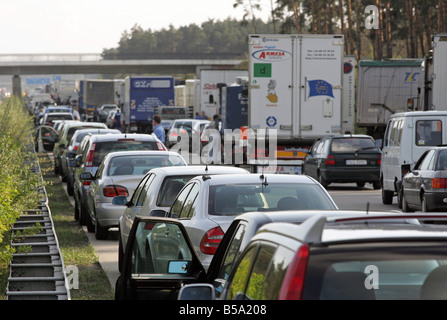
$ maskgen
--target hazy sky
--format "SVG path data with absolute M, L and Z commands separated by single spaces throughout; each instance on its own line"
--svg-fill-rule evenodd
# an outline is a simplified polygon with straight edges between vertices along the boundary
M 136 23 L 145 30 L 150 29 L 154 31 L 166 28 L 171 24 L 176 28 L 194 23 L 198 25 L 209 19 L 223 20 L 229 17 L 241 19 L 243 15 L 243 8 L 233 9 L 234 0 L 83 0 L 0 0 L 0 54 L 12 53 L 101 53 L 104 48 L 112 48 L 117 46 L 123 32 L 129 31 Z M 263 8 L 260 18 L 266 21 L 270 7 L 270 0 L 261 0 Z

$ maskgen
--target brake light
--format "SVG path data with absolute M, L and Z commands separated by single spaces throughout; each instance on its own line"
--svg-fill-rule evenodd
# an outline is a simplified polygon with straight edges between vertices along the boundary
M 304 280 L 308 262 L 309 252 L 309 248 L 307 244 L 303 244 L 299 249 L 289 267 L 283 281 L 279 296 L 279 300 L 299 300 L 302 298 L 302 294 L 304 285 Z
M 335 165 L 335 160 L 334 156 L 330 156 L 332 155 L 328 156 L 326 160 L 325 159 L 325 164 L 328 165 Z
M 377 163 L 379 165 L 381 165 L 381 155 L 379 155 Z
M 167 150 L 162 143 L 158 142 L 156 142 L 158 149 L 159 150 L 163 151 L 167 151 Z
M 93 143 L 88 153 L 85 164 L 86 167 L 90 167 L 93 166 L 93 160 L 96 144 L 97 143 Z
M 133 139 L 119 139 L 116 141 L 136 141 Z
M 74 149 L 75 152 L 78 148 L 78 146 L 75 146 Z
M 106 197 L 125 196 L 127 197 L 128 195 L 128 191 L 125 187 L 117 185 L 108 185 L 104 187 L 103 191 L 103 195 Z
M 84 186 L 86 186 L 90 185 L 92 181 L 90 180 L 85 180 L 83 183 Z
M 432 188 L 435 189 L 446 188 L 447 183 L 446 182 L 447 179 L 443 178 L 435 178 L 433 179 L 432 180 Z
M 211 255 L 215 254 L 216 250 L 222 239 L 224 235 L 224 233 L 220 227 L 216 227 L 206 232 L 201 241 L 200 246 L 200 250 L 202 253 Z

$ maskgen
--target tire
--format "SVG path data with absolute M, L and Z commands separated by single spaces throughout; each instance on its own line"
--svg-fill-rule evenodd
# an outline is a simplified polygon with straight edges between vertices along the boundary
M 121 236 L 119 236 L 119 240 L 118 257 L 118 269 L 120 273 L 122 270 L 122 264 L 124 260 L 124 252 L 122 240 Z M 120 233 L 120 230 L 119 231 Z
M 69 180 L 67 183 L 67 193 L 69 196 L 73 196 L 74 195 L 74 191 L 73 186 L 70 182 Z
M 421 204 L 421 212 L 426 213 L 424 212 L 429 212 L 429 210 L 427 206 L 427 202 L 425 197 L 426 196 L 422 195 Z
M 372 183 L 373 187 L 374 190 L 378 190 L 381 189 L 381 183 L 380 181 L 376 181 Z
M 397 200 L 397 202 L 399 209 L 402 209 L 403 193 L 403 191 L 402 186 L 398 191 L 396 196 Z
M 81 226 L 87 225 L 88 219 L 89 221 L 89 216 L 87 211 L 85 207 L 81 204 L 79 205 L 80 209 L 80 217 L 79 221 Z
M 365 186 L 365 182 L 358 182 L 356 183 L 358 188 L 363 188 Z
M 86 214 L 86 218 L 85 216 L 86 222 L 86 224 L 88 232 L 92 233 L 96 232 L 96 228 L 89 213 L 87 211 Z
M 393 200 L 394 193 L 393 191 L 385 190 L 382 187 L 382 203 L 387 205 L 392 204 Z
M 78 221 L 80 220 L 80 212 L 79 208 L 78 203 L 75 198 L 74 214 L 74 218 L 77 222 Z
M 326 179 L 325 180 L 322 176 L 320 172 L 318 174 L 318 180 L 321 185 L 326 188 L 329 184 L 329 183 Z
M 409 207 L 404 194 L 402 190 L 402 212 L 414 212 L 414 210 L 409 208 Z
M 106 240 L 108 237 L 108 228 L 102 227 L 99 222 L 97 217 L 95 213 L 96 219 L 95 228 L 94 230 L 95 234 L 95 238 L 98 240 Z

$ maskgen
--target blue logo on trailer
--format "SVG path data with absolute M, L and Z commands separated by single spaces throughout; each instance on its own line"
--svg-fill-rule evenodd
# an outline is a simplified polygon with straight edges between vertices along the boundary
M 272 127 L 276 126 L 277 122 L 277 120 L 274 116 L 270 116 L 266 119 L 266 123 L 268 127 Z

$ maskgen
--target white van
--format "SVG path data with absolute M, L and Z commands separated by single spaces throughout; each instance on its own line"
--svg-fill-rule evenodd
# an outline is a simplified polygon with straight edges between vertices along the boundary
M 414 165 L 420 157 L 428 148 L 446 143 L 447 139 L 447 111 L 416 111 L 412 112 L 397 113 L 391 116 L 386 129 L 383 143 L 381 165 L 382 199 L 383 204 L 392 204 L 393 196 L 396 195 L 399 207 L 401 207 L 401 183 L 403 175 L 413 168 Z

